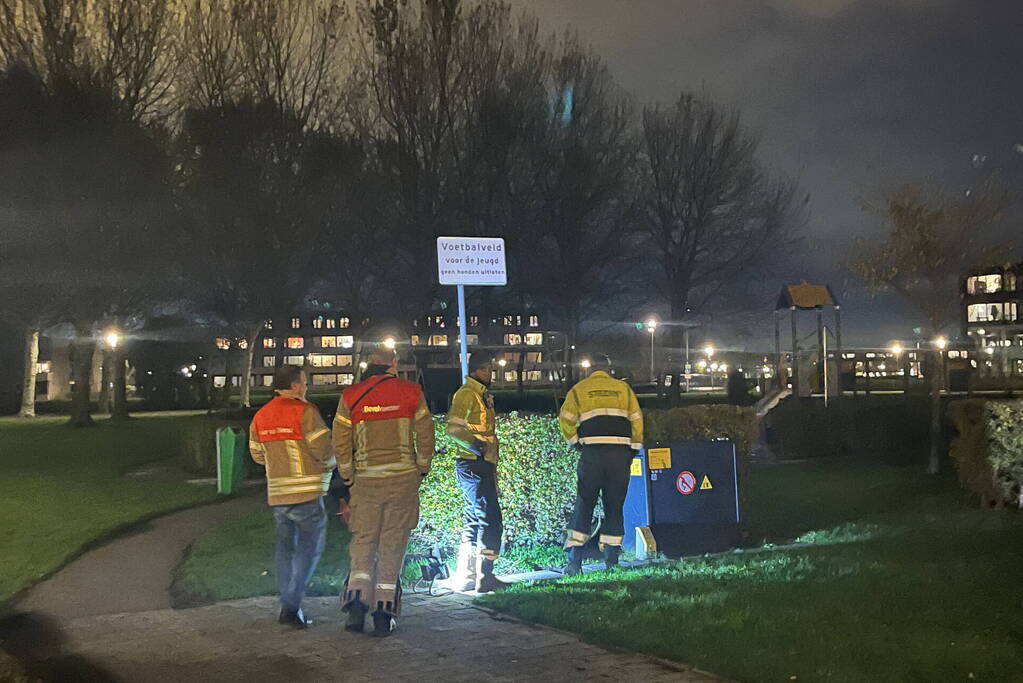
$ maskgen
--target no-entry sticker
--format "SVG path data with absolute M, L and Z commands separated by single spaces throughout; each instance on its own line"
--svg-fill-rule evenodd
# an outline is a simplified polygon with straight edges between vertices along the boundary
M 679 492 L 684 495 L 689 495 L 693 493 L 696 488 L 697 481 L 695 475 L 689 471 L 683 471 L 678 475 L 676 485 Z

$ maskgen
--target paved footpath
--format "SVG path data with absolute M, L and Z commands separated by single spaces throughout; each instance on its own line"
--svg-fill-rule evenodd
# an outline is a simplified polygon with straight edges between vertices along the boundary
M 295 631 L 275 624 L 277 604 L 274 598 L 255 598 L 184 610 L 167 609 L 137 613 L 81 617 L 64 623 L 65 648 L 121 680 L 145 682 L 310 681 L 571 681 L 677 681 L 687 683 L 719 681 L 713 676 L 635 654 L 611 652 L 582 642 L 574 635 L 521 623 L 471 605 L 471 597 L 458 595 L 435 598 L 407 594 L 398 630 L 389 638 L 380 639 L 344 632 L 337 598 L 307 599 L 307 611 L 317 622 L 307 631 Z

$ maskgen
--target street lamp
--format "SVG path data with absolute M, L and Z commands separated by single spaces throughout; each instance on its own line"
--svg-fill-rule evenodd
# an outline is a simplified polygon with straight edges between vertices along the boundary
M 384 347 L 389 350 L 394 350 L 396 347 L 396 340 L 392 337 L 386 337 L 382 343 Z
M 712 358 L 716 351 L 715 347 L 711 344 L 707 344 L 703 350 L 708 359 L 712 359 Z
M 591 362 L 587 359 L 585 359 L 581 361 L 581 366 L 584 370 L 588 370 L 591 366 Z
M 651 318 L 646 321 L 646 329 L 650 332 L 651 336 L 650 375 L 652 383 L 656 383 L 655 362 L 655 334 L 658 324 L 657 319 Z
M 943 336 L 939 336 L 934 340 L 934 344 L 940 351 L 944 351 L 947 347 L 949 341 Z
M 119 333 L 115 330 L 109 330 L 104 337 L 105 342 L 109 349 L 113 350 L 116 349 L 120 342 L 121 338 Z
M 934 346 L 938 349 L 940 361 L 940 365 L 942 376 L 942 389 L 948 392 L 948 375 L 946 350 L 948 345 L 948 341 L 946 337 L 940 336 L 933 340 Z

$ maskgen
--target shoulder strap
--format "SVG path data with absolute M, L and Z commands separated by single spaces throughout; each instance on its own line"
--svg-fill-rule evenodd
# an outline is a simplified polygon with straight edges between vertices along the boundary
M 359 397 L 348 409 L 353 413 L 358 405 L 365 399 L 367 395 L 383 383 L 392 379 L 396 379 L 396 377 L 392 375 L 385 375 L 381 380 L 375 383 L 359 396 Z

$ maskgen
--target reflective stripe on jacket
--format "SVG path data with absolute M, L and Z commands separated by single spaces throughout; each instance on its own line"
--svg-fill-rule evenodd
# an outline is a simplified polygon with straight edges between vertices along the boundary
M 579 382 L 569 391 L 559 416 L 559 424 L 563 435 L 570 444 L 594 445 L 601 444 L 626 445 L 637 451 L 643 446 L 643 418 L 636 395 L 628 384 L 613 378 L 604 371 L 595 371 L 586 379 Z
M 499 444 L 495 429 L 495 414 L 493 396 L 484 384 L 470 376 L 466 382 L 454 395 L 448 416 L 447 433 L 457 444 L 456 456 L 472 460 L 482 457 L 489 462 L 497 464 L 499 456 Z
M 333 426 L 333 447 L 340 475 L 346 483 L 352 481 L 356 475 L 367 477 L 389 477 L 417 471 L 424 475 L 429 472 L 434 452 L 434 423 L 419 384 L 387 375 L 375 375 L 345 390 L 340 399 Z
M 335 461 L 330 450 L 329 430 L 315 406 L 301 399 L 277 396 L 259 410 L 254 417 L 249 433 L 249 446 L 252 459 L 265 467 L 268 485 L 267 492 L 269 505 L 291 505 L 311 501 L 323 495 L 327 491 Z

